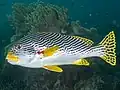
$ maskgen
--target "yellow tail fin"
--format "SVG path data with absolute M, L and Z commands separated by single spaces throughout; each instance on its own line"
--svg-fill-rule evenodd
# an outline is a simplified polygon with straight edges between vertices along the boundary
M 116 45 L 115 36 L 114 31 L 111 32 L 98 44 L 101 45 L 104 47 L 105 47 L 104 54 L 105 55 L 101 56 L 101 58 L 111 65 L 114 66 L 116 65 L 116 51 L 115 53 Z

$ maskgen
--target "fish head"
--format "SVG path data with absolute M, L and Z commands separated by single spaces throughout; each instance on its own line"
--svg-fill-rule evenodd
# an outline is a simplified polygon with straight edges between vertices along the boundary
M 14 44 L 8 51 L 6 58 L 9 63 L 15 65 L 24 65 L 30 63 L 31 61 L 34 57 L 36 52 L 35 51 L 33 47 L 33 46 L 30 45 L 30 43 L 28 44 L 24 42 L 25 43 L 18 42 Z
M 39 62 L 39 60 L 41 64 L 42 62 L 43 61 L 49 59 L 53 56 L 54 57 L 56 56 L 54 55 L 59 49 L 59 47 L 57 46 L 51 46 L 54 44 L 50 42 L 49 39 L 47 39 L 43 37 L 44 35 L 36 33 L 34 34 L 30 34 L 25 36 L 13 44 L 9 50 L 6 58 L 9 63 L 22 66 L 27 66 L 33 62 Z

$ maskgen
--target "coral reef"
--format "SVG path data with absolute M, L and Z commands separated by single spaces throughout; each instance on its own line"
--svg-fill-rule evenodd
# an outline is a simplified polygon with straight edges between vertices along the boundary
M 12 8 L 13 10 L 12 15 L 9 15 L 8 18 L 11 25 L 15 31 L 15 35 L 11 38 L 11 42 L 13 42 L 25 35 L 30 33 L 39 32 L 59 32 L 65 34 L 78 35 L 82 35 L 91 36 L 91 34 L 95 33 L 97 36 L 97 29 L 93 28 L 89 29 L 84 28 L 79 25 L 79 21 L 74 21 L 68 22 L 68 17 L 67 13 L 68 13 L 66 8 L 57 6 L 58 5 L 46 4 L 42 2 L 34 2 L 36 3 L 31 3 L 27 5 L 22 3 L 17 3 L 13 4 Z
M 41 31 L 48 32 L 50 31 L 55 32 L 60 32 L 60 30 L 64 28 L 66 26 L 68 17 L 67 16 L 67 9 L 66 9 L 63 7 L 61 8 L 55 5 L 49 4 L 45 4 L 42 2 L 35 2 L 37 3 L 32 3 L 27 5 L 22 3 L 17 3 L 13 4 L 12 9 L 13 7 L 13 10 L 12 15 L 8 16 L 9 20 L 11 24 L 15 30 L 15 34 L 12 38 L 11 41 L 16 41 L 16 39 L 23 36 L 24 35 L 35 32 L 43 32 Z
M 70 66 L 61 66 L 65 69 L 63 73 L 56 73 L 52 72 L 42 69 L 30 69 L 22 67 L 17 66 L 13 66 L 9 64 L 5 61 L 4 67 L 1 71 L 0 76 L 0 90 L 120 90 L 116 87 L 120 85 L 120 76 L 119 78 L 120 73 L 117 73 L 113 74 L 112 69 L 108 66 L 103 65 L 105 64 L 95 64 L 94 61 L 99 61 L 96 58 L 95 59 L 90 67 Z M 100 37 L 98 33 L 96 28 L 92 28 L 88 29 L 81 26 L 79 22 L 80 21 L 74 21 L 68 22 L 68 20 L 67 9 L 63 7 L 58 7 L 60 6 L 50 4 L 46 4 L 42 2 L 36 2 L 30 4 L 16 3 L 12 5 L 13 10 L 12 15 L 8 16 L 9 21 L 15 32 L 12 38 L 11 39 L 11 44 L 9 45 L 5 48 L 5 52 L 8 52 L 7 51 L 12 44 L 17 40 L 26 35 L 30 33 L 41 32 L 58 32 L 63 34 L 76 35 L 86 37 L 96 41 L 95 39 Z M 111 87 L 106 87 L 107 85 L 111 85 Z

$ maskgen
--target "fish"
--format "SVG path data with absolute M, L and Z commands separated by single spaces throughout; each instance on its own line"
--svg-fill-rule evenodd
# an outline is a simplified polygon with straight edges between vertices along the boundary
M 104 62 L 104 63 L 108 63 L 109 65 L 114 66 L 116 65 L 116 40 L 114 31 L 112 31 L 102 39 L 98 44 L 93 44 L 95 43 L 91 40 L 83 37 L 78 36 L 64 35 L 59 33 L 49 32 L 38 32 L 26 35 L 19 40 L 14 43 L 10 48 L 7 53 L 6 58 L 7 62 L 13 65 L 16 65 L 28 68 L 43 68 L 50 71 L 57 72 L 63 72 L 63 69 L 60 67 L 63 65 L 71 65 L 88 66 L 90 65 L 89 60 L 86 59 L 92 57 L 97 57 L 101 58 Z

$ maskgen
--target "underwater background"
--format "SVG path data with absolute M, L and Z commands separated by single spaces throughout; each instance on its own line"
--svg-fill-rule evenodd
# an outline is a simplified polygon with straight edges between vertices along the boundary
M 120 61 L 119 63 L 120 57 L 120 35 L 119 37 L 120 29 L 120 0 L 40 0 L 38 1 L 42 3 L 38 3 L 37 0 L 0 0 L 0 90 L 120 90 Z M 13 66 L 7 63 L 5 59 L 6 47 L 7 46 L 12 43 L 29 33 L 40 31 L 39 32 L 45 31 L 46 32 L 59 32 L 63 34 L 76 35 L 85 37 L 91 39 L 96 43 L 99 43 L 103 38 L 106 35 L 112 30 L 115 31 L 116 37 L 117 46 L 116 50 L 117 56 L 117 65 L 114 67 L 109 65 L 102 60 L 98 58 L 90 58 L 90 62 L 93 64 L 89 67 L 79 66 L 62 66 L 65 72 L 61 73 L 56 73 L 52 72 L 42 69 L 30 69 L 17 66 Z M 35 18 L 34 16 L 39 17 Z

